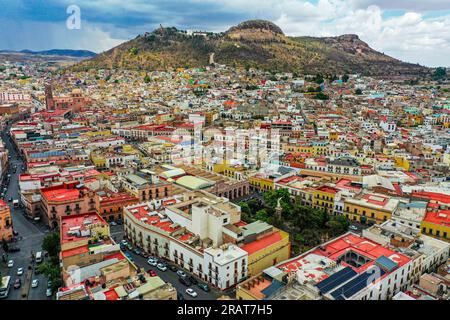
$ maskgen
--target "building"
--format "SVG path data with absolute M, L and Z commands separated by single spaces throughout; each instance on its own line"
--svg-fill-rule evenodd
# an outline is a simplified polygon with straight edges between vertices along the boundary
M 61 247 L 60 258 L 63 280 L 65 285 L 56 294 L 57 300 L 177 300 L 176 290 L 170 284 L 165 282 L 159 277 L 152 277 L 144 271 L 140 273 L 137 268 L 120 250 L 120 246 L 110 238 L 109 224 L 96 213 L 86 213 L 76 215 L 62 216 L 60 223 L 60 235 Z
M 335 197 L 339 191 L 340 190 L 336 188 L 331 186 L 324 185 L 314 189 L 313 194 L 313 207 L 317 209 L 324 210 L 331 214 L 332 213 L 334 212 L 335 204 Z
M 203 191 L 196 191 L 184 194 L 175 198 L 164 200 L 156 200 L 131 206 L 124 208 L 125 235 L 134 245 L 152 255 L 166 259 L 196 275 L 216 288 L 223 290 L 234 286 L 247 276 L 248 256 L 247 252 L 231 242 L 225 242 L 224 239 L 231 238 L 236 242 L 244 238 L 241 229 L 230 227 L 240 221 L 240 207 L 231 203 L 225 198 L 220 198 Z
M 398 207 L 399 200 L 384 195 L 367 193 L 352 197 L 346 198 L 344 201 L 344 214 L 349 220 L 367 224 L 379 224 L 390 219 L 392 215 Z
M 290 247 L 289 234 L 266 223 L 261 221 L 256 221 L 242 226 L 241 229 L 243 233 L 244 243 L 240 248 L 248 253 L 248 276 L 250 277 L 258 274 L 271 266 L 277 265 L 280 262 L 286 260 L 290 257 Z
M 2 200 L 0 200 L 0 241 L 4 239 L 4 240 L 9 241 L 12 239 L 13 235 L 13 228 L 11 214 L 10 209 L 6 202 Z
M 41 201 L 41 208 L 40 210 L 42 218 L 49 227 L 54 228 L 58 227 L 60 218 L 64 216 L 69 216 L 72 214 L 79 214 L 85 212 L 92 212 L 96 211 L 95 192 L 83 186 L 77 181 L 66 182 L 61 185 L 58 185 L 40 189 Z
M 129 174 L 121 178 L 122 185 L 125 190 L 136 197 L 138 197 L 140 201 L 149 201 L 153 199 L 161 199 L 172 196 L 172 191 L 173 185 L 165 181 L 159 180 L 159 178 L 154 175 L 150 177 L 140 174 Z
M 123 221 L 123 208 L 139 202 L 139 198 L 136 197 L 125 192 L 114 193 L 109 191 L 100 191 L 96 193 L 96 206 L 97 212 L 101 215 L 103 219 L 110 222 L 113 221 Z
M 438 239 L 441 239 L 445 241 L 450 241 L 450 210 L 441 210 L 439 211 L 430 211 L 426 213 L 424 218 L 421 223 L 421 229 L 423 234 L 429 235 Z
M 341 300 L 385 300 L 391 298 L 400 291 L 406 289 L 409 282 L 410 273 L 412 269 L 412 260 L 405 255 L 387 248 L 373 241 L 350 232 L 325 243 L 299 256 L 279 264 L 277 268 L 289 275 L 289 281 L 295 281 L 312 299 Z

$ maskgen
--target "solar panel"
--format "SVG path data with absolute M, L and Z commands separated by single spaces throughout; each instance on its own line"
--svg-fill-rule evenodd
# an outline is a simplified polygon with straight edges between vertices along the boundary
M 376 259 L 375 263 L 381 267 L 381 268 L 390 272 L 397 268 L 398 264 L 392 260 L 387 257 L 383 255 Z
M 274 279 L 273 279 L 272 283 L 266 288 L 265 289 L 261 291 L 266 297 L 267 298 L 269 297 L 275 292 L 281 288 L 285 286 L 285 284 L 281 282 Z
M 360 291 L 368 285 L 368 280 L 374 281 L 384 275 L 385 271 L 380 268 L 378 274 L 375 269 L 371 268 L 353 279 L 331 293 L 331 296 L 337 300 L 344 300 L 350 298 Z
M 351 267 L 347 267 L 333 274 L 327 278 L 320 282 L 316 284 L 316 287 L 320 290 L 321 294 L 325 294 L 331 291 L 335 288 L 347 281 L 349 280 L 357 274 Z

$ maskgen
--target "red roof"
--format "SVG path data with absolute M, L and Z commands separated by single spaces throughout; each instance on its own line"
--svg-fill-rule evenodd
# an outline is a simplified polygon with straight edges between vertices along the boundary
M 435 224 L 450 227 L 450 210 L 442 210 L 438 212 L 427 212 L 423 221 L 429 222 Z
M 256 240 L 241 247 L 241 249 L 247 251 L 249 255 L 250 255 L 278 242 L 282 239 L 281 235 L 282 234 L 278 231 L 257 240 Z

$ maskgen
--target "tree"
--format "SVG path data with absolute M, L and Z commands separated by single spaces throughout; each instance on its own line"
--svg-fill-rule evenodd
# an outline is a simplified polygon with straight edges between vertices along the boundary
M 358 88 L 358 89 L 355 90 L 355 94 L 357 95 L 361 95 L 362 94 L 362 90 Z
M 144 78 L 144 82 L 147 83 L 149 83 L 151 80 L 149 76 L 150 75 L 146 75 Z
M 329 98 L 330 97 L 322 92 L 320 92 L 316 94 L 314 98 L 318 100 L 328 100 Z
M 2 238 L 2 249 L 6 252 L 10 251 L 9 250 L 9 246 L 5 238 Z
M 58 257 L 60 249 L 60 240 L 59 233 L 57 232 L 53 232 L 46 235 L 43 240 L 42 247 L 45 251 L 47 251 L 50 257 Z
M 346 83 L 347 81 L 348 83 L 349 78 L 350 77 L 346 74 L 345 73 L 342 77 L 342 81 Z
M 60 270 L 59 265 L 52 264 L 45 262 L 38 267 L 40 273 L 44 274 L 52 283 L 52 290 L 55 291 L 63 285 L 61 277 L 61 273 Z
M 269 217 L 268 213 L 266 209 L 263 209 L 259 210 L 256 214 L 256 219 L 262 221 L 267 222 Z
M 439 80 L 445 78 L 447 76 L 446 69 L 442 67 L 438 67 L 434 72 L 433 76 L 433 80 Z
M 129 50 L 130 54 L 134 55 L 138 55 L 137 54 L 139 50 L 135 47 L 134 47 Z

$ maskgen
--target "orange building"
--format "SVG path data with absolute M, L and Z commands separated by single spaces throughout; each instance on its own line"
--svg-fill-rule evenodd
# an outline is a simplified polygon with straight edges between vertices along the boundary
M 139 198 L 124 192 L 121 193 L 118 193 L 101 195 L 100 196 L 98 192 L 96 196 L 96 201 L 97 211 L 102 217 L 106 221 L 116 221 L 120 220 L 123 221 L 123 207 L 128 206 L 135 204 L 139 202 Z
M 73 214 L 79 214 L 88 212 L 92 212 L 96 210 L 95 193 L 91 190 L 85 187 L 78 187 L 79 183 L 77 180 L 72 182 L 68 182 L 61 185 L 40 189 L 41 197 L 41 212 L 43 220 L 52 228 L 56 228 L 58 225 L 61 217 Z
M 1 200 L 0 201 L 0 241 L 4 239 L 8 241 L 12 239 L 13 233 L 12 222 L 10 210 L 9 206 L 7 205 L 5 201 Z

